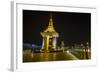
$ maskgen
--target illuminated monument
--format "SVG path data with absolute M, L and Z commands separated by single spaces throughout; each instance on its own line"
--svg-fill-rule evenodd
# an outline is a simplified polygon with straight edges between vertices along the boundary
M 48 27 L 46 28 L 47 29 L 42 32 L 41 33 L 41 34 L 43 38 L 42 46 L 41 51 L 46 52 L 52 51 L 56 50 L 57 46 L 57 39 L 59 36 L 59 35 L 55 30 L 53 25 L 53 21 L 52 16 L 51 14 Z

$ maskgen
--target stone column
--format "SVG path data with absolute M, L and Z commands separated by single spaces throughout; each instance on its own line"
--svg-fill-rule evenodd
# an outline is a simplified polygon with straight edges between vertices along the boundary
M 49 47 L 49 37 L 51 36 L 46 36 L 46 50 L 48 53 L 49 49 L 48 50 Z
M 44 38 L 43 36 L 42 45 L 42 49 L 44 49 Z
M 54 51 L 56 48 L 56 43 L 57 45 L 56 41 L 57 41 L 56 37 L 54 37 L 52 43 Z

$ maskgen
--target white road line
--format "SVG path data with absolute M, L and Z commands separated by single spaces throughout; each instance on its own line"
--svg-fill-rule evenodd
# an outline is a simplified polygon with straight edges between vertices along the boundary
M 71 56 L 73 59 L 78 60 L 78 58 L 68 51 L 66 51 L 67 55 Z

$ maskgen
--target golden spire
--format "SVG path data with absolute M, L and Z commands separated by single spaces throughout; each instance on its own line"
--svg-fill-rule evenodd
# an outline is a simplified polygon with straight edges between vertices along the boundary
M 50 16 L 49 24 L 47 28 L 44 32 L 56 32 L 54 29 L 53 24 L 52 13 Z
M 53 26 L 53 23 L 52 14 L 50 15 L 49 26 Z

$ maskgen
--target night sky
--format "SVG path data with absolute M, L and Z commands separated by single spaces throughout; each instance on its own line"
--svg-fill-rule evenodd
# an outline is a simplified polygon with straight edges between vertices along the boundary
M 69 45 L 78 44 L 84 43 L 83 44 L 87 42 L 91 43 L 91 14 L 89 13 L 78 13 L 72 12 L 74 13 L 70 12 L 57 12 L 43 11 L 39 11 L 27 10 L 23 10 L 23 43 L 27 43 L 41 45 L 42 43 L 42 37 L 40 33 L 41 32 L 42 32 L 47 28 L 49 21 L 50 15 L 52 12 L 53 22 L 55 24 L 53 24 L 56 31 L 59 33 L 58 44 L 59 46 L 61 43 L 61 41 L 64 41 L 65 45 Z

